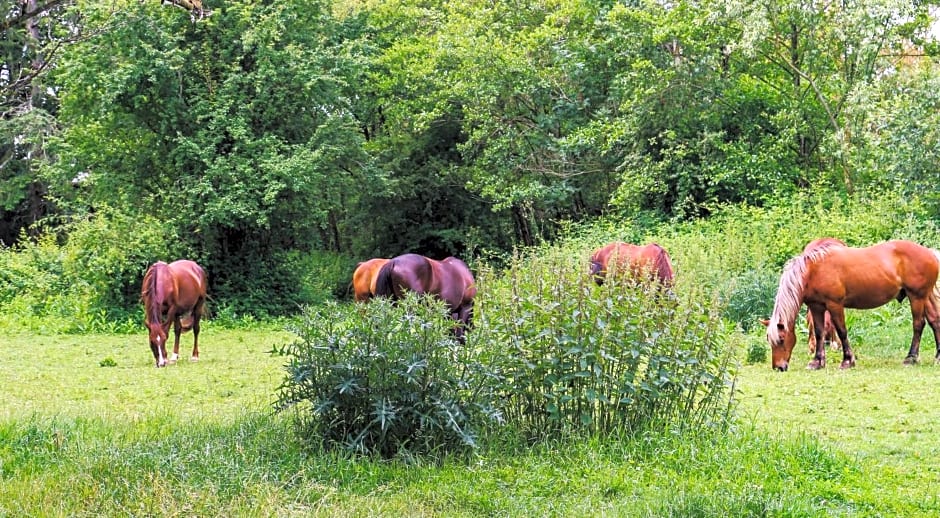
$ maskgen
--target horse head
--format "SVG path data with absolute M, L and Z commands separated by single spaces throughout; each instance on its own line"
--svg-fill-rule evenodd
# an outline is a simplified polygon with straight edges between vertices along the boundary
M 796 336 L 792 325 L 788 327 L 783 322 L 778 319 L 772 323 L 771 320 L 762 319 L 761 323 L 767 327 L 766 337 L 771 348 L 772 358 L 772 366 L 774 370 L 784 372 L 788 370 L 789 363 L 796 341 Z
M 590 268 L 589 272 L 591 277 L 594 279 L 595 283 L 599 286 L 603 285 L 605 278 L 606 270 L 604 265 L 598 260 L 592 257 L 590 264 Z
M 153 353 L 157 367 L 165 367 L 168 361 L 164 353 L 168 336 L 168 330 L 158 321 L 154 322 L 147 322 L 147 326 L 149 330 L 149 337 L 150 347 Z

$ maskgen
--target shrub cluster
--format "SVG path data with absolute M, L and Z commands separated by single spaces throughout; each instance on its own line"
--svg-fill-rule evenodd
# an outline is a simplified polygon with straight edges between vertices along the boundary
M 594 285 L 576 253 L 549 250 L 514 258 L 504 276 L 480 271 L 476 326 L 463 346 L 452 338 L 452 323 L 437 301 L 411 297 L 397 305 L 381 299 L 365 305 L 332 305 L 306 311 L 293 331 L 298 338 L 280 351 L 291 356 L 287 376 L 279 391 L 279 408 L 299 406 L 304 435 L 322 438 L 327 446 L 339 446 L 359 452 L 393 455 L 405 449 L 411 452 L 446 450 L 477 444 L 477 438 L 498 426 L 537 440 L 572 433 L 603 434 L 638 431 L 650 427 L 698 427 L 725 424 L 733 375 L 727 330 L 715 307 L 661 289 L 612 280 L 600 288 Z
M 291 357 L 286 367 L 288 374 L 279 390 L 277 408 L 302 407 L 300 425 L 306 437 L 321 437 L 326 447 L 339 447 L 358 452 L 392 456 L 406 451 L 412 453 L 432 453 L 442 449 L 450 451 L 477 445 L 479 427 L 488 420 L 500 420 L 489 384 L 490 374 L 475 348 L 462 345 L 454 338 L 452 323 L 443 304 L 436 299 L 411 295 L 397 305 L 380 298 L 367 305 L 339 305 L 335 303 L 305 309 L 299 322 L 291 328 L 297 338 L 278 351 Z
M 173 258 L 178 252 L 179 243 L 170 228 L 153 218 L 133 218 L 103 206 L 94 217 L 73 222 L 65 226 L 67 233 L 61 235 L 45 234 L 36 241 L 23 240 L 13 249 L 0 249 L 0 317 L 5 327 L 47 332 L 122 332 L 139 328 L 142 317 L 138 304 L 141 280 L 147 267 L 155 260 Z
M 556 435 L 570 431 L 597 434 L 638 431 L 652 427 L 688 427 L 723 423 L 733 371 L 727 330 L 714 303 L 702 303 L 681 284 L 674 292 L 656 284 L 643 284 L 611 277 L 599 288 L 586 272 L 587 255 L 558 248 L 516 258 L 505 276 L 487 281 L 479 306 L 480 340 L 499 351 L 493 358 L 502 376 L 503 408 L 507 421 L 528 435 Z

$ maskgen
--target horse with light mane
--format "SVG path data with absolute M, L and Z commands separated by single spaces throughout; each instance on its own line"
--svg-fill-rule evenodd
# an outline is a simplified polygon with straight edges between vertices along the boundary
M 790 259 L 784 267 L 779 283 L 773 311 L 767 327 L 767 338 L 772 350 L 772 368 L 786 372 L 795 342 L 794 324 L 801 305 L 806 304 L 814 319 L 814 331 L 818 343 L 822 339 L 824 312 L 828 311 L 843 348 L 842 368 L 855 367 L 855 357 L 848 340 L 844 308 L 871 309 L 879 307 L 893 300 L 901 301 L 906 297 L 910 303 L 913 330 L 910 349 L 903 363 L 910 364 L 918 362 L 921 335 L 926 324 L 930 324 L 936 343 L 937 357 L 940 361 L 940 318 L 937 311 L 937 296 L 935 289 L 940 268 L 940 253 L 910 241 L 894 240 L 863 248 L 824 246 Z M 825 347 L 817 347 L 813 359 L 806 368 L 817 369 L 825 367 Z

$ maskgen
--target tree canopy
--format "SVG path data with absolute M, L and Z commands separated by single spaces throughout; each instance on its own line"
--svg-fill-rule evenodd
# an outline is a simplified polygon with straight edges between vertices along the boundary
M 298 257 L 323 250 L 357 259 L 419 251 L 431 256 L 497 254 L 552 238 L 563 224 L 604 215 L 671 220 L 705 217 L 725 203 L 767 204 L 808 187 L 845 192 L 884 186 L 917 191 L 936 183 L 937 73 L 931 2 L 876 0 L 829 4 L 800 1 L 716 0 L 665 2 L 570 0 L 526 3 L 375 0 L 253 2 L 212 0 L 175 2 L 19 0 L 3 2 L 0 82 L 0 240 L 10 245 L 21 228 L 54 231 L 64 224 L 117 213 L 133 221 L 161 221 L 180 241 L 173 250 L 206 263 L 216 294 L 268 304 L 277 312 L 304 301 L 299 285 Z

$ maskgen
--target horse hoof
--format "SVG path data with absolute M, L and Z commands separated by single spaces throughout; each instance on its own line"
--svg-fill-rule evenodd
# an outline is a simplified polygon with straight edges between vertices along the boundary
M 846 369 L 855 367 L 855 361 L 854 359 L 852 360 L 843 360 L 841 364 L 840 365 L 840 369 Z
M 191 363 L 192 362 L 198 362 L 200 357 L 194 356 L 190 358 Z
M 817 360 L 813 360 L 807 365 L 807 369 L 810 370 L 817 370 L 821 369 L 825 367 L 825 362 L 823 361 Z
M 914 365 L 918 363 L 918 358 L 916 357 L 909 356 L 904 359 L 903 364 L 906 365 Z

